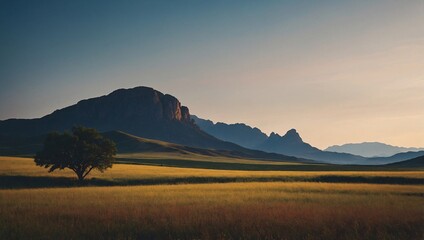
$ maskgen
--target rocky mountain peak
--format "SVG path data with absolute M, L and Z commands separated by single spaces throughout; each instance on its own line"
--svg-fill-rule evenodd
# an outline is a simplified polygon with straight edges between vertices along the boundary
M 303 142 L 303 141 L 296 129 L 292 129 L 288 131 L 282 138 L 289 142 L 298 143 Z
M 279 138 L 282 137 L 278 134 L 274 132 L 272 132 L 269 137 L 270 138 Z
M 0 121 L 0 131 L 5 135 L 35 135 L 44 134 L 53 131 L 62 131 L 70 129 L 73 125 L 80 125 L 89 127 L 93 127 L 101 131 L 119 130 L 146 137 L 171 140 L 182 131 L 180 128 L 185 126 L 191 131 L 199 131 L 197 130 L 192 130 L 192 124 L 188 108 L 181 105 L 178 99 L 173 96 L 162 93 L 152 88 L 146 87 L 136 87 L 129 89 L 118 89 L 107 95 L 102 96 L 79 101 L 78 103 L 56 111 L 39 119 L 25 120 L 12 120 Z M 175 134 L 171 132 L 175 130 Z
M 111 104 L 107 104 L 107 108 L 116 108 L 116 111 L 122 111 L 122 116 L 126 116 L 131 117 L 136 116 L 149 115 L 153 118 L 159 120 L 174 120 L 186 122 L 190 122 L 190 116 L 188 108 L 184 106 L 182 106 L 178 99 L 168 94 L 164 94 L 152 88 L 146 87 L 136 87 L 131 89 L 120 89 L 115 91 L 108 95 L 103 97 L 108 100 Z

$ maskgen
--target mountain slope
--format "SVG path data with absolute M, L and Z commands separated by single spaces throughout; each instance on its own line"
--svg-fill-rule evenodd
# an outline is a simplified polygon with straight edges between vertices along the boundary
M 119 131 L 110 131 L 101 134 L 116 143 L 118 152 L 119 154 L 130 153 L 162 153 L 166 154 L 168 153 L 184 155 L 196 155 L 196 157 L 205 157 L 212 156 L 216 157 L 237 158 L 275 161 L 290 162 L 304 162 L 313 163 L 313 161 L 300 159 L 279 154 L 262 152 L 262 151 L 248 149 L 235 145 L 239 148 L 236 150 L 224 150 L 208 149 L 192 147 L 182 145 L 158 140 L 143 138 Z M 0 155 L 11 156 L 33 155 L 37 152 L 41 150 L 46 135 L 42 135 L 33 137 L 8 138 L 0 137 Z
M 268 137 L 258 129 L 249 126 L 244 124 L 231 124 L 219 123 L 215 124 L 211 121 L 194 116 L 193 118 L 200 128 L 213 136 L 224 140 L 231 141 L 237 144 L 247 146 L 250 148 L 268 152 L 277 153 L 294 157 L 314 160 L 328 163 L 343 164 L 352 164 L 375 165 L 385 164 L 410 159 L 414 157 L 420 156 L 421 152 L 413 152 L 401 154 L 397 154 L 389 157 L 379 157 L 369 158 L 358 155 L 346 153 L 326 151 L 323 151 L 304 142 L 295 129 L 290 130 L 283 136 L 273 133 Z M 217 130 L 219 127 L 221 131 Z
M 411 167 L 415 168 L 420 167 L 424 167 L 424 155 L 422 156 L 408 160 L 403 161 L 389 164 L 387 164 L 388 166 L 403 167 Z
M 188 108 L 183 106 L 176 98 L 170 95 L 164 94 L 151 88 L 143 87 L 137 87 L 130 89 L 120 89 L 113 92 L 108 95 L 80 101 L 76 104 L 56 111 L 41 118 L 35 119 L 11 119 L 0 122 L 0 134 L 4 137 L 19 137 L 38 136 L 53 131 L 62 131 L 70 129 L 73 125 L 80 125 L 95 128 L 102 132 L 118 130 L 146 138 L 155 139 L 196 147 L 233 150 L 243 150 L 239 145 L 220 140 L 200 130 L 191 120 Z
M 368 162 L 371 164 L 385 164 L 398 162 L 407 160 L 418 157 L 423 156 L 424 156 L 424 151 L 419 151 L 417 152 L 411 152 L 399 153 L 389 157 L 380 157 L 368 158 Z
M 194 121 L 202 130 L 211 135 L 219 139 L 226 141 L 232 142 L 244 147 L 249 148 L 254 148 L 265 141 L 267 139 L 267 135 L 257 128 L 253 128 L 245 124 L 241 123 L 232 124 L 228 124 L 220 122 L 214 123 L 212 121 L 199 118 L 195 115 L 191 115 L 191 117 Z
M 267 140 L 256 148 L 268 152 L 273 152 L 296 157 L 310 159 L 324 162 L 346 164 L 366 164 L 366 158 L 349 154 L 342 153 L 326 152 L 314 147 L 309 144 L 304 142 L 298 133 L 295 129 L 290 129 L 283 137 L 275 133 L 271 133 L 271 134 Z
M 136 153 L 140 152 L 147 153 L 149 152 L 160 153 L 194 154 L 208 156 L 217 156 L 233 158 L 242 158 L 257 159 L 281 161 L 298 162 L 302 161 L 305 162 L 312 162 L 310 161 L 302 160 L 292 157 L 272 153 L 268 153 L 260 151 L 241 148 L 241 151 L 233 150 L 225 150 L 205 149 L 185 146 L 173 143 L 165 142 L 164 141 L 148 139 L 139 137 L 126 133 L 118 131 L 111 131 L 102 134 L 116 143 L 117 147 L 119 153 Z
M 382 143 L 376 142 L 366 142 L 362 143 L 352 143 L 341 145 L 337 145 L 329 147 L 324 151 L 330 151 L 335 152 L 348 153 L 358 155 L 366 157 L 387 157 L 392 156 L 399 153 L 405 152 L 420 151 L 424 151 L 424 148 L 411 148 L 394 146 Z
M 293 129 L 288 131 L 286 135 L 280 137 L 278 134 L 272 133 L 268 139 L 258 149 L 269 152 L 273 152 L 295 157 L 308 159 L 330 163 L 343 164 L 379 165 L 403 161 L 420 156 L 424 155 L 424 151 L 400 153 L 389 157 L 384 157 L 366 158 L 361 156 L 345 153 L 332 152 L 328 151 L 323 151 L 310 145 L 310 144 L 304 142 L 296 130 Z
M 294 157 L 315 160 L 329 163 L 346 164 L 366 164 L 366 158 L 349 154 L 342 153 L 326 152 L 314 147 L 307 143 L 305 143 L 295 129 L 288 131 L 286 135 L 282 136 L 272 132 L 269 137 L 260 130 L 244 124 L 232 124 L 218 123 L 214 124 L 212 121 L 203 119 L 192 115 L 193 119 L 200 128 L 204 131 L 219 139 L 233 142 L 239 145 L 258 150 L 272 153 L 276 153 Z
M 46 135 L 42 135 L 26 137 L 4 136 L 0 135 L 0 155 L 7 156 L 15 156 L 32 155 L 41 150 Z

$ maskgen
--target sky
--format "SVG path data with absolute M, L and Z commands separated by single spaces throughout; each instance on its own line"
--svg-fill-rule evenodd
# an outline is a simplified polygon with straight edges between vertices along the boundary
M 266 133 L 276 132 L 282 134 L 295 127 L 305 141 L 320 148 L 343 143 L 377 141 L 399 146 L 424 147 L 424 0 L 364 0 L 352 1 L 334 0 L 312 1 L 295 0 L 289 1 L 219 1 L 184 0 L 180 1 L 106 1 L 41 1 L 0 0 L 0 120 L 11 118 L 37 118 L 84 99 L 108 94 L 115 89 L 148 86 L 175 96 L 195 114 L 203 118 L 229 123 L 241 122 L 259 128 Z

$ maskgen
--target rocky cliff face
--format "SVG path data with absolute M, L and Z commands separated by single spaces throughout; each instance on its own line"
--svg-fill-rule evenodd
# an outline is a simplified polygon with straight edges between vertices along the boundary
M 162 93 L 151 88 L 145 87 L 138 87 L 130 89 L 119 89 L 107 95 L 80 101 L 76 104 L 56 111 L 48 115 L 38 119 L 13 119 L 0 121 L 0 136 L 35 136 L 47 133 L 53 131 L 60 131 L 69 130 L 72 126 L 79 125 L 96 128 L 100 131 L 104 131 L 119 130 L 142 137 L 161 140 L 191 146 L 221 149 L 234 149 L 239 147 L 234 144 L 230 144 L 217 139 L 200 130 L 197 126 L 192 123 L 190 116 L 189 109 L 181 104 L 178 99 L 170 95 Z
M 160 100 L 162 104 L 162 113 L 164 113 L 160 117 L 167 120 L 174 120 L 188 122 L 190 121 L 190 117 L 188 108 L 180 105 L 182 104 L 174 97 L 170 95 L 165 95 L 160 98 Z
M 190 117 L 184 112 L 188 112 L 188 108 L 181 106 L 181 103 L 173 96 L 166 94 L 165 95 L 160 92 L 148 87 L 137 87 L 132 89 L 119 89 L 106 96 L 84 100 L 73 106 L 55 112 L 51 115 L 65 115 L 69 113 L 84 115 L 93 119 L 124 119 L 133 118 L 142 120 L 144 119 L 177 121 L 186 122 L 190 122 Z

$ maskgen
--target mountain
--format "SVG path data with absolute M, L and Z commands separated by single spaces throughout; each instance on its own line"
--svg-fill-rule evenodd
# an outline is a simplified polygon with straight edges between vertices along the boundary
M 219 139 L 232 142 L 245 147 L 272 153 L 276 153 L 294 157 L 315 160 L 329 163 L 346 164 L 367 164 L 367 159 L 363 157 L 350 154 L 323 151 L 304 142 L 295 129 L 291 129 L 283 136 L 272 132 L 269 137 L 258 128 L 253 128 L 243 123 L 229 124 L 219 122 L 214 124 L 212 121 L 203 119 L 193 115 L 192 118 L 195 122 L 202 130 Z
M 233 143 L 226 142 L 218 139 L 202 131 L 190 118 L 189 109 L 181 104 L 176 98 L 172 96 L 147 87 L 138 87 L 130 89 L 120 89 L 104 96 L 83 100 L 74 105 L 58 110 L 41 118 L 35 119 L 12 119 L 0 121 L 0 139 L 11 139 L 15 138 L 24 139 L 31 136 L 39 136 L 52 131 L 60 131 L 69 130 L 72 126 L 79 125 L 95 128 L 102 132 L 117 130 L 122 131 L 145 138 L 161 140 L 195 147 L 244 151 L 243 148 Z
M 4 136 L 0 135 L 0 155 L 7 156 L 14 156 L 21 155 L 19 156 L 28 155 L 32 155 L 41 150 L 46 135 L 42 135 L 25 137 L 19 136 L 21 137 L 11 136 Z
M 258 128 L 253 128 L 245 124 L 241 123 L 232 124 L 228 124 L 220 122 L 214 123 L 209 120 L 202 119 L 192 114 L 191 117 L 194 121 L 202 130 L 211 135 L 219 139 L 226 141 L 232 142 L 244 147 L 253 149 L 263 142 L 269 137 Z
M 412 159 L 399 162 L 388 164 L 388 166 L 403 167 L 409 167 L 413 168 L 422 167 L 420 168 L 424 167 L 424 154 L 423 156 L 417 157 Z
M 368 162 L 371 164 L 385 164 L 398 162 L 407 160 L 418 157 L 423 156 L 424 156 L 424 151 L 419 151 L 417 152 L 411 152 L 399 153 L 389 157 L 380 157 L 368 158 Z
M 288 154 L 294 155 L 307 152 L 312 153 L 320 151 L 319 149 L 315 148 L 308 144 L 303 142 L 303 140 L 295 129 L 290 129 L 284 136 L 280 136 L 279 134 L 272 132 L 268 138 L 264 142 L 257 146 L 257 148 L 272 152 L 276 151 L 285 152 L 290 153 Z
M 299 158 L 303 158 L 325 162 L 331 163 L 346 164 L 367 164 L 367 159 L 363 157 L 350 154 L 323 151 L 304 142 L 297 131 L 294 129 L 290 129 L 284 136 L 280 136 L 280 135 L 273 132 L 263 143 L 255 148 L 264 151 L 278 153 L 290 156 L 294 156 Z
M 185 107 L 174 97 L 146 87 L 138 87 L 130 89 L 120 89 L 104 96 L 83 100 L 74 105 L 64 108 L 38 119 L 11 119 L 0 122 L 0 154 L 7 155 L 33 154 L 41 148 L 43 140 L 47 133 L 54 131 L 62 132 L 76 125 L 94 128 L 101 132 L 110 132 L 112 140 L 116 140 L 121 151 L 142 151 L 147 145 L 152 146 L 155 140 L 161 140 L 162 150 L 166 151 L 171 148 L 162 148 L 166 145 L 170 147 L 173 143 L 173 149 L 184 149 L 184 151 L 199 152 L 218 150 L 226 156 L 232 156 L 278 160 L 288 160 L 293 161 L 298 159 L 292 157 L 288 157 L 280 154 L 270 153 L 245 148 L 236 144 L 218 139 L 202 131 L 190 118 L 189 109 Z M 126 144 L 121 144 L 124 138 Z
M 254 159 L 271 160 L 295 162 L 303 161 L 304 162 L 310 162 L 312 161 L 303 160 L 278 154 L 264 152 L 260 151 L 241 148 L 240 150 L 226 150 L 206 149 L 191 147 L 173 143 L 166 142 L 158 140 L 148 139 L 139 137 L 120 131 L 110 131 L 102 134 L 116 143 L 117 147 L 119 153 L 136 153 L 141 152 L 146 153 L 174 153 L 187 155 L 188 154 L 200 156 L 213 156 L 235 158 L 243 158 Z
M 196 124 L 204 131 L 217 138 L 227 141 L 232 142 L 245 147 L 272 153 L 276 153 L 299 158 L 315 160 L 329 163 L 346 164 L 368 164 L 366 158 L 350 154 L 333 152 L 323 151 L 304 142 L 298 133 L 294 128 L 290 130 L 283 136 L 273 132 L 269 137 L 258 128 L 254 128 L 242 123 L 232 124 L 220 123 L 222 122 L 214 123 L 210 120 L 206 120 L 196 116 L 191 115 Z
M 309 159 L 323 162 L 341 164 L 350 164 L 373 165 L 379 165 L 403 161 L 424 155 L 424 151 L 400 153 L 389 157 L 380 157 L 368 158 L 347 153 L 343 153 L 324 151 L 314 147 L 307 143 L 305 143 L 295 129 L 290 130 L 283 136 L 273 133 L 270 136 L 263 144 L 258 147 L 258 149 L 268 152 L 273 152 L 295 157 Z
M 218 123 L 214 124 L 212 121 L 203 119 L 192 115 L 192 118 L 199 127 L 204 131 L 217 138 L 235 143 L 242 146 L 267 152 L 277 153 L 294 157 L 314 160 L 328 163 L 343 164 L 354 164 L 377 165 L 390 163 L 398 161 L 403 161 L 415 157 L 420 156 L 420 152 L 413 152 L 402 154 L 398 154 L 388 157 L 381 157 L 369 158 L 354 154 L 329 151 L 327 150 L 323 151 L 304 142 L 298 132 L 294 129 L 289 130 L 283 137 L 274 132 L 267 136 L 260 130 L 241 123 L 234 124 Z
M 304 142 L 295 129 L 290 130 L 283 136 L 273 133 L 268 137 L 257 128 L 252 128 L 244 124 L 235 124 L 215 123 L 190 116 L 189 109 L 181 104 L 175 97 L 147 87 L 137 87 L 130 89 L 120 89 L 104 96 L 83 100 L 74 105 L 58 110 L 41 118 L 33 119 L 12 119 L 0 121 L 0 153 L 9 155 L 22 154 L 31 154 L 41 146 L 43 136 L 49 132 L 69 130 L 72 126 L 79 125 L 95 128 L 101 132 L 119 131 L 146 139 L 152 139 L 193 148 L 223 150 L 228 151 L 224 154 L 234 154 L 244 157 L 283 160 L 291 156 L 298 158 L 314 160 L 330 163 L 345 164 L 384 164 L 390 162 L 406 160 L 412 158 L 410 154 L 395 156 L 391 158 L 374 158 L 370 159 L 352 154 L 323 151 Z M 247 146 L 256 150 L 248 149 L 237 144 Z
M 180 154 L 186 156 L 193 156 L 199 158 L 206 156 L 222 157 L 229 158 L 237 158 L 263 160 L 270 160 L 288 162 L 306 162 L 310 163 L 313 161 L 304 160 L 273 153 L 268 153 L 256 150 L 247 149 L 240 147 L 236 150 L 226 150 L 208 149 L 192 147 L 182 145 L 158 140 L 144 138 L 136 136 L 120 131 L 109 131 L 101 134 L 115 142 L 117 146 L 118 153 L 165 153 Z M 42 135 L 33 137 L 7 138 L 0 138 L 0 155 L 12 156 L 21 155 L 32 155 L 41 150 L 46 135 Z
M 348 153 L 358 155 L 365 157 L 387 157 L 392 156 L 399 153 L 406 152 L 411 152 L 424 151 L 424 148 L 411 148 L 394 146 L 382 143 L 376 142 L 366 142 L 362 143 L 352 143 L 341 145 L 337 145 L 329 147 L 324 151 L 330 151 L 335 152 Z

